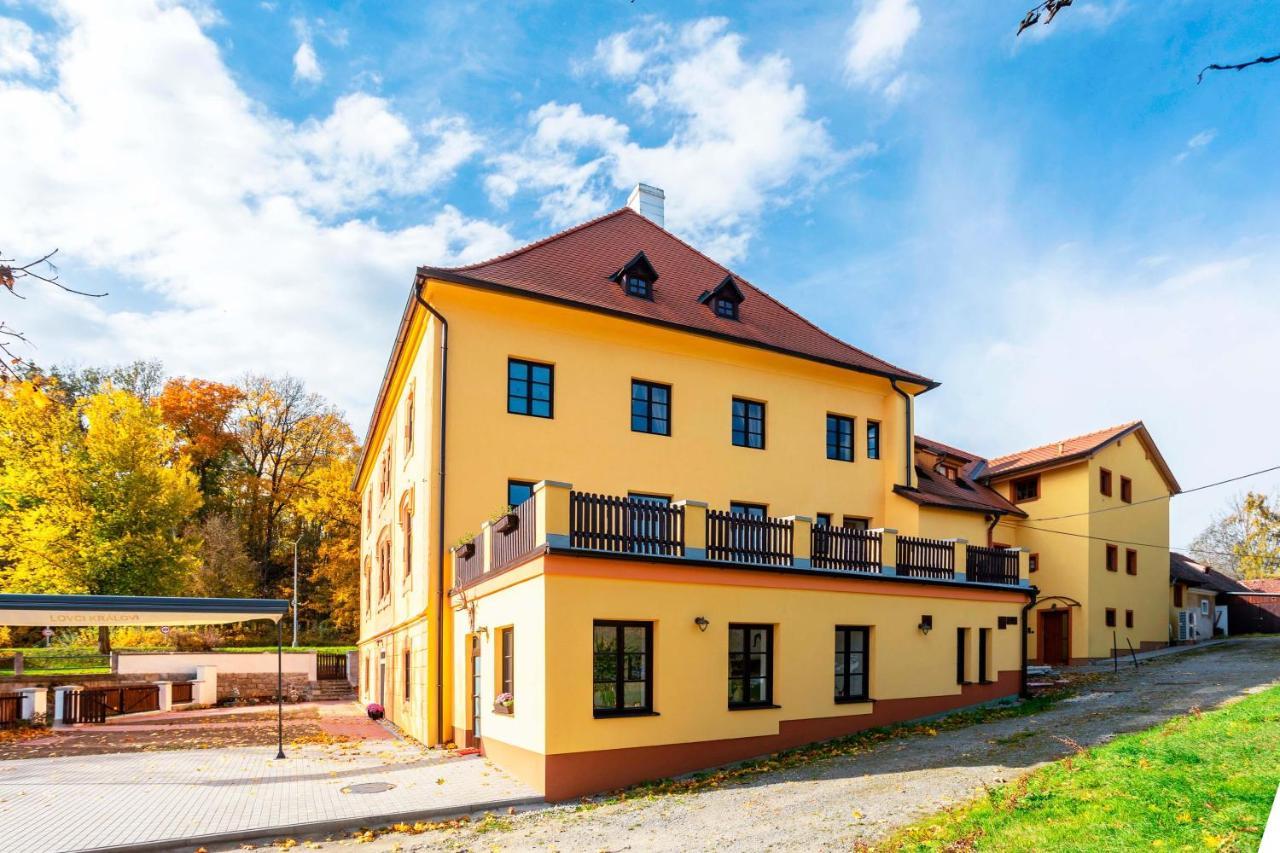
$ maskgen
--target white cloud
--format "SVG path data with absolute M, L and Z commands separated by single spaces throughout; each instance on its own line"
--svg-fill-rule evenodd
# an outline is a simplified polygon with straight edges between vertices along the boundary
M 301 82 L 315 83 L 323 80 L 323 71 L 319 63 L 314 47 L 310 41 L 302 41 L 293 57 L 294 71 L 294 79 Z
M 491 198 L 500 204 L 522 189 L 541 193 L 540 214 L 557 227 L 574 223 L 615 206 L 623 192 L 640 180 L 666 189 L 668 227 L 683 234 L 720 259 L 728 262 L 742 255 L 767 204 L 784 202 L 840 159 L 822 122 L 808 117 L 805 89 L 793 81 L 788 61 L 776 54 L 744 58 L 742 37 L 727 31 L 725 20 L 711 17 L 686 26 L 671 34 L 657 27 L 646 44 L 637 44 L 638 30 L 625 34 L 626 53 L 620 62 L 617 36 L 602 41 L 595 52 L 609 74 L 630 75 L 631 97 L 671 128 L 670 137 L 657 145 L 643 145 L 634 139 L 630 128 L 614 117 L 586 112 L 580 104 L 546 103 L 530 114 L 532 133 L 519 150 L 493 157 L 494 173 L 485 182 Z M 643 63 L 632 62 L 632 55 L 644 55 Z
M 37 75 L 41 68 L 36 55 L 37 39 L 31 28 L 25 23 L 16 19 L 0 16 L 0 74 L 16 74 Z
M 48 88 L 14 83 L 0 89 L 0 114 L 25 116 L 0 135 L 0 161 L 5 164 L 6 193 L 40 203 L 0 206 L 0 227 L 6 250 L 25 257 L 57 246 L 67 281 L 85 285 L 108 282 L 112 296 L 97 301 L 48 293 L 6 306 L 6 316 L 42 346 L 33 355 L 41 361 L 113 362 L 138 357 L 160 357 L 175 371 L 229 379 L 248 369 L 295 372 L 352 410 L 368 407 L 389 346 L 389 337 L 416 265 L 478 259 L 505 250 L 514 242 L 503 229 L 436 204 L 419 224 L 393 231 L 348 215 L 382 195 L 417 195 L 433 186 L 474 151 L 475 139 L 458 119 L 442 117 L 417 130 L 382 99 L 356 95 L 338 101 L 331 116 L 299 126 L 272 115 L 240 90 L 212 42 L 186 7 L 134 1 L 74 4 L 58 11 L 61 27 Z M 355 128 L 376 129 L 362 138 Z
M 632 40 L 637 35 L 633 32 L 616 33 L 598 42 L 595 52 L 596 61 L 611 76 L 617 78 L 632 78 L 640 72 L 647 58 L 646 51 L 635 49 L 632 45 Z
M 880 91 L 888 97 L 895 98 L 902 94 L 908 79 L 899 69 L 906 46 L 921 27 L 921 14 L 913 0 L 865 0 L 847 34 L 848 46 L 843 60 L 847 79 L 853 83 Z
M 1212 143 L 1216 137 L 1217 133 L 1216 129 L 1206 129 L 1192 136 L 1187 142 L 1183 150 L 1174 158 L 1175 162 L 1181 162 L 1196 151 L 1205 147 Z

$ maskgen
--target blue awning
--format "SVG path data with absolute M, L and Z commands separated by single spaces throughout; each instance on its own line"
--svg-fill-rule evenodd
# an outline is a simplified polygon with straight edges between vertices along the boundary
M 128 596 L 0 594 L 0 626 L 107 626 L 118 625 L 163 626 L 218 624 L 250 621 L 262 619 L 279 622 L 289 610 L 288 600 Z

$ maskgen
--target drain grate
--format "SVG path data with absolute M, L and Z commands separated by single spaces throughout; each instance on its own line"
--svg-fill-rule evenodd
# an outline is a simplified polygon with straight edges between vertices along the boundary
M 378 793 L 388 791 L 395 787 L 393 783 L 379 782 L 368 782 L 349 785 L 341 789 L 342 793 L 347 794 L 359 794 Z

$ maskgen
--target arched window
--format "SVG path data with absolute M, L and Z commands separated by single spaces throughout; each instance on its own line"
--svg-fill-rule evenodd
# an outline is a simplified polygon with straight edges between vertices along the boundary
M 411 490 L 404 497 L 401 503 L 400 522 L 402 531 L 403 543 L 404 577 L 408 578 L 411 574 L 413 551 L 413 494 Z

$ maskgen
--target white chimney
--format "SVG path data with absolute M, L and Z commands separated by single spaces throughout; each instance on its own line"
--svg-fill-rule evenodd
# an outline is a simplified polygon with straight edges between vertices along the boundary
M 665 195 L 662 189 L 639 182 L 629 195 L 626 206 L 654 222 L 664 228 L 664 211 Z

